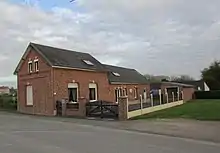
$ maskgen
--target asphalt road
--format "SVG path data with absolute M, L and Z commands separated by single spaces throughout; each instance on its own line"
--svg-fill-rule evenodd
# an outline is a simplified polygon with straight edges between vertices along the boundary
M 12 114 L 0 113 L 0 153 L 220 153 L 220 144 L 202 141 L 179 138 L 134 132 L 103 127 L 98 127 L 90 125 L 85 125 L 74 123 L 63 122 L 58 120 L 49 120 L 42 117 L 38 118 L 36 117 Z

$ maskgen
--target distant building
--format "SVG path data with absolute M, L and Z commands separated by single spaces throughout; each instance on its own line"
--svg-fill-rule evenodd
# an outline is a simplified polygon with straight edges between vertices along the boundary
M 194 81 L 176 81 L 179 83 L 188 84 L 189 85 L 193 85 L 196 91 L 210 91 L 210 89 L 206 82 L 202 80 L 196 80 Z
M 0 94 L 9 94 L 10 92 L 10 88 L 6 86 L 0 86 Z

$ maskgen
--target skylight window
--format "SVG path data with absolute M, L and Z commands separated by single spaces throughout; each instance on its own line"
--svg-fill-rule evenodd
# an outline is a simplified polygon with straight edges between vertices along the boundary
M 87 60 L 82 60 L 88 65 L 89 65 L 93 66 L 94 65 L 91 61 Z
M 112 72 L 114 76 L 120 77 L 118 76 L 120 76 L 120 74 L 116 72 Z

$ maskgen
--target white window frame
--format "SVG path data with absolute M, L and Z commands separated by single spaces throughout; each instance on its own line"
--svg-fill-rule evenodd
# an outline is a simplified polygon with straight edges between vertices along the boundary
M 138 97 L 138 88 L 136 86 L 134 89 L 134 98 L 137 99 Z
M 126 96 L 127 96 L 127 88 L 123 88 L 122 90 L 123 94 L 121 95 Z
M 116 72 L 112 72 L 113 75 L 119 77 L 120 77 L 120 74 Z
M 26 105 L 29 106 L 33 106 L 33 87 L 31 85 L 27 85 L 26 88 Z
M 30 60 L 28 63 L 28 73 L 32 73 L 33 71 L 33 62 Z M 30 63 L 31 65 L 31 70 L 30 67 Z
M 115 97 L 116 96 L 117 97 L 116 102 L 117 104 L 118 102 L 118 100 L 120 96 L 120 88 L 118 86 L 116 89 L 115 87 L 116 93 Z
M 39 70 L 39 61 L 40 60 L 36 59 L 34 61 L 34 67 L 36 72 L 40 71 Z M 37 65 L 37 69 L 36 67 L 36 63 L 38 63 Z
M 88 100 L 91 102 L 97 101 L 98 100 L 98 96 L 97 85 L 96 83 L 89 83 L 89 89 L 94 88 L 95 88 L 95 100 Z M 89 91 L 90 93 L 90 90 Z
M 68 83 L 68 89 L 70 89 L 70 88 L 76 88 L 77 91 L 77 101 L 76 102 L 74 102 L 73 101 L 71 102 L 69 101 L 70 103 L 78 103 L 78 98 L 79 98 L 79 90 L 78 90 L 78 83 Z M 69 99 L 69 95 L 68 95 L 68 99 Z M 68 94 L 69 94 L 69 93 Z
M 84 62 L 88 65 L 94 66 L 94 62 L 93 64 L 90 60 L 83 60 L 83 62 Z

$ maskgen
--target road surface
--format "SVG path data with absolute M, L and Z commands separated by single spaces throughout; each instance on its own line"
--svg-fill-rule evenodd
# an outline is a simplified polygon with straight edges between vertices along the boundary
M 220 153 L 220 144 L 210 142 L 194 140 L 149 134 L 109 128 L 104 127 L 64 122 L 57 120 L 49 120 L 42 117 L 37 117 L 3 113 L 0 112 L 0 152 L 3 153 Z

